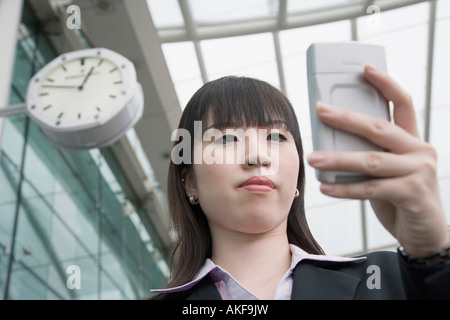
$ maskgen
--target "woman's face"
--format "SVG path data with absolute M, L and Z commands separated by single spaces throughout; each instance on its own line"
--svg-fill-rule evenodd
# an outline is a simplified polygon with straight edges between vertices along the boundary
M 216 129 L 210 124 L 211 129 L 206 131 L 201 142 L 194 144 L 194 158 L 193 171 L 186 176 L 186 192 L 188 196 L 197 195 L 199 199 L 199 204 L 206 216 L 212 233 L 218 230 L 227 230 L 251 234 L 264 233 L 279 228 L 286 230 L 287 218 L 295 193 L 299 171 L 299 158 L 293 136 L 283 125 L 272 127 L 256 127 Z

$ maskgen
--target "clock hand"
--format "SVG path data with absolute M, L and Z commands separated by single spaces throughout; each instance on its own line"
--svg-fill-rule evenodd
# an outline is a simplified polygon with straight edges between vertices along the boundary
M 91 67 L 90 71 L 89 72 L 86 76 L 83 82 L 78 88 L 79 90 L 83 90 L 83 87 L 92 73 L 94 69 L 94 67 Z
M 61 85 L 44 85 L 41 87 L 46 88 L 80 88 L 77 86 Z

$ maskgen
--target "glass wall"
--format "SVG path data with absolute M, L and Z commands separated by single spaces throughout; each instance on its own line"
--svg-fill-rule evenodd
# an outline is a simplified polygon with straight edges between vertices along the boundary
M 166 286 L 168 276 L 168 261 L 145 213 L 139 207 L 116 164 L 113 155 L 107 148 L 80 152 L 68 152 L 56 148 L 44 138 L 36 124 L 22 113 L 5 119 L 0 160 L 0 285 L 1 299 L 144 299 L 150 296 L 150 289 Z M 25 3 L 22 21 L 30 33 L 18 41 L 10 104 L 24 102 L 28 81 L 35 72 L 56 55 L 36 21 L 31 10 Z

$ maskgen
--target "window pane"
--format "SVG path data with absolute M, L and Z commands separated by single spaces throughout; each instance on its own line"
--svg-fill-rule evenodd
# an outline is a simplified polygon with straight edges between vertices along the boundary
M 161 28 L 175 26 L 180 26 L 184 25 L 184 22 L 179 5 L 177 0 L 147 0 L 147 4 L 148 4 L 154 25 L 158 28 Z
M 447 224 L 450 224 L 450 197 L 448 197 L 448 191 L 450 187 L 450 153 L 447 138 L 449 134 L 448 125 L 448 120 L 450 116 L 450 90 L 447 89 L 450 82 L 450 75 L 448 71 L 450 68 L 450 63 L 448 58 L 450 55 L 450 41 L 448 35 L 448 31 L 450 27 L 450 2 L 440 0 L 437 4 L 437 20 L 436 27 L 433 75 L 432 108 L 430 142 L 438 150 L 438 173 L 441 191 L 441 198 L 444 203 L 444 209 L 447 215 Z
M 362 238 L 361 225 L 360 202 L 356 200 L 344 200 L 332 206 L 321 206 L 310 208 L 306 211 L 309 226 L 313 235 L 322 247 L 326 254 L 335 255 L 348 255 L 362 250 Z
M 448 101 L 446 105 L 439 107 L 435 107 L 432 109 L 431 120 L 431 125 L 430 142 L 436 149 L 438 153 L 438 175 L 441 185 L 442 201 L 444 201 L 445 206 L 444 208 L 449 218 L 450 218 L 450 212 L 449 189 L 448 187 L 450 183 L 450 151 L 448 139 L 450 131 L 448 121 L 450 118 L 450 101 Z M 448 221 L 450 225 L 450 219 Z
M 360 0 L 318 0 L 314 1 L 302 0 L 288 0 L 288 12 L 293 13 L 312 10 L 321 9 L 325 10 L 326 8 L 343 5 L 355 3 L 360 3 L 364 1 Z
M 376 216 L 371 206 L 369 201 L 365 201 L 366 216 L 367 238 L 367 243 L 369 251 L 376 249 L 388 247 L 395 248 L 398 242 L 382 225 Z
M 441 10 L 441 6 L 444 2 L 438 2 L 437 11 L 443 13 L 447 9 L 448 15 L 438 19 L 436 23 L 435 36 L 434 61 L 433 62 L 433 79 L 432 102 L 433 107 L 445 106 L 450 104 L 450 92 L 449 88 L 450 80 L 450 72 L 449 74 L 450 66 L 450 38 L 448 32 L 450 29 L 450 6 Z M 445 3 L 449 4 L 450 2 L 445 2 Z
M 306 51 L 313 42 L 338 41 L 345 41 L 351 39 L 351 32 L 349 20 L 303 28 L 284 31 L 280 33 L 280 40 L 285 78 L 286 82 L 287 94 L 296 111 L 300 126 L 300 129 L 303 137 L 307 137 L 311 136 L 311 132 L 309 106 L 307 80 L 306 55 Z
M 178 43 L 171 43 L 163 44 L 162 47 L 172 80 L 174 84 L 181 108 L 183 109 L 194 92 L 202 85 L 202 81 L 196 53 L 192 42 L 180 42 Z
M 450 6 L 448 1 L 438 1 L 437 6 L 437 10 L 438 16 L 436 24 L 435 45 L 434 51 L 433 72 L 432 109 L 430 141 L 433 146 L 438 150 L 438 175 L 441 180 L 447 179 L 447 186 L 450 175 L 450 150 L 448 147 L 448 137 L 449 133 L 448 124 L 448 120 L 450 116 L 450 92 L 449 88 L 450 78 L 450 62 L 448 58 L 450 55 L 450 39 L 448 36 L 448 30 L 450 30 Z M 447 201 L 446 212 L 450 213 L 450 203 Z M 442 200 L 447 200 L 447 195 Z
M 449 19 L 450 17 L 450 1 L 444 0 L 438 0 L 437 3 L 437 19 L 440 20 Z
M 358 32 L 361 42 L 383 45 L 386 49 L 388 73 L 412 96 L 415 106 L 417 119 L 420 131 L 423 137 L 425 100 L 426 94 L 426 80 L 427 56 L 429 3 L 422 3 L 420 4 L 381 13 L 381 20 L 378 28 L 374 28 L 370 23 L 371 16 L 361 17 L 358 21 Z
M 229 0 L 225 1 L 221 0 L 189 0 L 189 3 L 194 19 L 197 23 L 216 22 L 232 21 L 272 16 L 278 12 L 278 0 Z
M 224 76 L 229 75 L 248 76 L 258 78 L 271 83 L 279 88 L 279 81 L 272 35 L 271 33 L 254 35 L 202 41 L 201 44 L 209 79 L 215 79 Z

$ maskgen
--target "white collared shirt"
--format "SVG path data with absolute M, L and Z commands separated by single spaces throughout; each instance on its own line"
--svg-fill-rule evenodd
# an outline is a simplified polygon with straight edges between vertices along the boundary
M 227 300 L 259 300 L 256 296 L 239 283 L 235 278 L 224 269 L 217 265 L 210 259 L 206 259 L 204 264 L 192 281 L 180 286 L 164 289 L 155 289 L 150 291 L 157 293 L 170 293 L 187 291 L 201 281 L 205 276 L 209 275 L 221 295 L 222 299 Z M 354 258 L 335 256 L 310 254 L 295 245 L 290 244 L 290 249 L 292 256 L 291 264 L 289 269 L 280 281 L 277 287 L 274 300 L 289 300 L 291 297 L 293 282 L 293 272 L 298 263 L 305 259 L 310 260 L 323 261 L 344 262 L 365 260 L 365 257 Z

